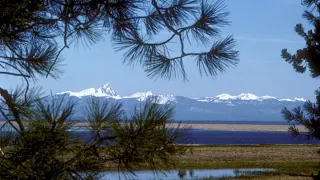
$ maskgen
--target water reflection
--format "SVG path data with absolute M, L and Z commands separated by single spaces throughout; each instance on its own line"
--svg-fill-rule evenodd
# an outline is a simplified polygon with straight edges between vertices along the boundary
M 206 177 L 218 178 L 225 177 L 229 177 L 244 176 L 242 175 L 249 176 L 253 176 L 263 175 L 264 172 L 270 171 L 274 171 L 274 169 L 268 169 L 256 168 L 254 169 L 207 169 L 185 170 L 175 170 L 165 171 L 165 173 L 154 173 L 154 171 L 135 171 L 136 176 L 131 176 L 127 174 L 126 175 L 119 173 L 115 171 L 105 172 L 102 179 L 105 180 L 112 180 L 117 179 L 126 180 L 124 179 L 133 180 L 177 180 L 181 179 L 185 180 L 189 180 Z

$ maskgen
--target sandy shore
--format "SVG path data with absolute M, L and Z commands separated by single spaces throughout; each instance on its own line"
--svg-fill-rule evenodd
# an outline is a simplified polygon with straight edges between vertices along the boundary
M 277 131 L 284 132 L 288 131 L 288 125 L 262 125 L 242 124 L 183 124 L 183 123 L 179 125 L 182 127 L 183 127 L 195 129 L 210 130 L 221 130 L 248 131 Z M 76 123 L 75 126 L 78 126 L 83 127 L 89 125 L 86 123 L 82 122 L 80 123 Z M 297 126 L 298 129 L 299 127 L 300 132 L 302 132 L 307 131 L 302 127 L 304 126 Z M 167 126 L 173 126 L 175 127 L 179 124 L 174 123 Z
M 284 132 L 288 131 L 288 125 L 262 125 L 242 124 L 185 124 L 183 123 L 179 125 L 182 127 L 195 129 L 210 130 L 221 130 L 240 131 L 277 131 Z M 80 127 L 84 127 L 88 126 L 88 123 L 84 122 L 79 122 L 74 124 L 74 126 Z M 299 128 L 300 132 L 306 132 L 306 129 L 302 126 L 297 126 L 295 127 Z M 178 124 L 174 123 L 170 124 L 167 125 L 170 126 L 177 127 Z M 5 122 L 0 122 L 0 125 L 4 123 Z M 18 124 L 14 123 L 12 124 L 16 125 Z
M 225 130 L 244 131 L 279 131 L 283 132 L 288 131 L 288 125 L 261 125 L 243 124 L 182 124 L 188 126 L 194 129 L 213 130 Z M 303 126 L 297 126 L 295 127 L 299 128 L 300 132 L 304 132 L 306 131 Z

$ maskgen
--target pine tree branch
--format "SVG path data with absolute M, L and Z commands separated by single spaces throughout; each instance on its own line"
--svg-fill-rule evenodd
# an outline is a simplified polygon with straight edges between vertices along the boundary
M 4 74 L 9 75 L 23 77 L 30 78 L 31 76 L 24 74 L 16 73 L 8 72 L 0 71 L 0 74 Z
M 162 14 L 160 9 L 156 1 L 157 0 L 152 0 L 152 4 L 155 8 L 160 17 L 167 28 L 174 33 L 178 35 L 180 34 L 179 32 L 170 25 Z
M 65 48 L 68 48 L 68 46 L 64 45 L 58 52 L 54 60 L 50 66 L 47 72 L 46 77 L 47 79 L 48 77 L 49 76 L 51 72 L 53 67 L 55 66 L 57 62 L 60 57 L 61 52 L 62 53 Z
M 20 117 L 20 112 L 16 109 L 15 105 L 11 96 L 8 92 L 7 90 L 3 89 L 0 87 L 0 94 L 4 99 L 7 105 L 10 110 L 10 112 L 12 112 L 13 117 L 14 115 L 15 120 L 17 123 L 21 131 L 24 131 L 24 126 Z
M 2 109 L 1 107 L 0 110 L 1 113 L 3 117 L 4 116 L 6 120 L 6 123 L 9 123 L 11 127 L 15 129 L 16 132 L 19 132 L 15 125 L 12 124 L 11 120 L 9 120 L 9 119 Z

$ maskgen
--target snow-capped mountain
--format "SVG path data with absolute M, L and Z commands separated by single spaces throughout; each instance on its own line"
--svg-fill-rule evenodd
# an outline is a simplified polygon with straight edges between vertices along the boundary
M 155 94 L 150 91 L 146 92 L 138 92 L 133 94 L 129 96 L 125 96 L 122 98 L 134 98 L 138 100 L 139 101 L 144 101 L 148 99 L 146 98 L 153 97 L 157 97 L 158 99 L 158 103 L 161 104 L 165 104 L 170 102 L 174 102 L 176 101 L 175 96 L 171 95 L 165 95 Z
M 118 95 L 111 87 L 109 83 L 100 88 L 91 88 L 76 92 L 67 91 L 65 92 L 57 93 L 57 95 L 65 95 L 68 97 L 77 99 L 80 104 L 86 99 L 94 96 L 113 103 L 115 102 L 119 102 L 123 104 L 124 109 L 129 110 L 143 101 L 150 97 L 157 97 L 159 104 L 172 103 L 176 108 L 175 120 L 228 120 L 235 121 L 239 120 L 243 121 L 247 120 L 252 121 L 283 121 L 280 111 L 285 107 L 292 108 L 303 104 L 306 100 L 302 98 L 285 99 L 281 99 L 271 96 L 258 96 L 248 93 L 244 93 L 237 95 L 221 94 L 216 96 L 197 98 L 191 98 L 180 96 L 155 94 L 150 91 L 144 92 L 138 92 L 131 95 L 123 96 Z
M 109 83 L 103 86 L 103 87 L 95 89 L 96 88 L 91 88 L 83 90 L 79 92 L 73 92 L 69 91 L 58 93 L 56 94 L 59 95 L 67 95 L 80 98 L 85 97 L 93 96 L 96 97 L 101 97 L 117 99 L 135 99 L 139 101 L 145 101 L 147 98 L 152 97 L 157 97 L 159 102 L 157 103 L 161 104 L 165 104 L 169 102 L 174 102 L 175 100 L 175 96 L 171 95 L 165 95 L 155 94 L 150 91 L 144 92 L 138 92 L 128 96 L 124 96 L 122 97 L 116 94 L 114 90 L 111 87 Z
M 307 101 L 303 98 L 284 99 L 279 99 L 275 97 L 271 96 L 260 96 L 260 97 L 250 93 L 242 93 L 236 96 L 229 95 L 229 94 L 224 93 L 213 97 L 195 98 L 192 98 L 199 101 L 206 102 L 210 102 L 215 101 L 213 102 L 228 101 L 233 100 L 256 101 L 272 100 L 285 101 L 295 102 L 299 101 L 303 102 Z
M 79 92 L 73 92 L 69 91 L 58 93 L 57 93 L 58 95 L 67 94 L 71 96 L 74 96 L 79 98 L 88 96 L 103 97 L 107 97 L 117 99 L 121 98 L 121 97 L 117 95 L 113 89 L 111 87 L 109 83 L 107 85 L 106 83 L 103 87 L 95 89 L 96 88 L 91 88 L 83 90 Z

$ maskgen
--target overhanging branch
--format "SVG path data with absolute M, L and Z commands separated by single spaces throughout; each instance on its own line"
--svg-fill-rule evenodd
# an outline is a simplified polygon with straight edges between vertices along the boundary
M 0 71 L 0 74 L 4 74 L 9 75 L 23 77 L 29 78 L 32 76 L 29 75 L 17 73 L 8 72 Z
M 15 119 L 15 120 L 17 123 L 21 131 L 23 131 L 25 129 L 21 119 L 20 116 L 20 114 L 16 107 L 16 105 L 15 105 L 11 96 L 7 90 L 3 89 L 0 86 L 0 95 L 2 96 Z

